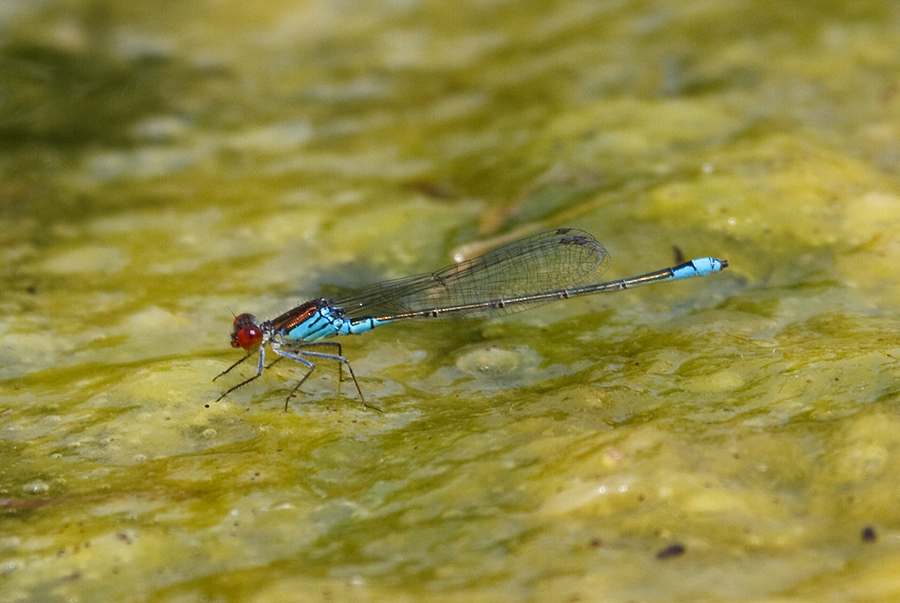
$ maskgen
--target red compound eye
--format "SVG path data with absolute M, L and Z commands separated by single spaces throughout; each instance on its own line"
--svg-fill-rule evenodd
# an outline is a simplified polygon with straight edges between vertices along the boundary
M 231 336 L 231 346 L 235 348 L 239 347 L 244 349 L 249 350 L 259 345 L 263 338 L 263 334 L 262 330 L 256 323 L 256 319 L 253 315 L 244 313 L 237 316 L 234 321 L 233 326 L 233 332 Z

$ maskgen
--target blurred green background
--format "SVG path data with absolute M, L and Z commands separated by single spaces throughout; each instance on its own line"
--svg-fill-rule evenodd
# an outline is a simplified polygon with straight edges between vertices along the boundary
M 898 287 L 900 200 L 900 4 L 892 2 L 659 1 L 344 0 L 133 2 L 121 0 L 0 1 L 0 450 L 0 601 L 882 601 L 900 598 L 900 397 Z M 326 362 L 284 413 L 283 400 L 302 372 L 285 362 L 216 404 L 215 397 L 254 369 L 210 381 L 241 356 L 228 345 L 233 312 L 271 317 L 307 299 L 442 266 L 506 240 L 559 226 L 583 227 L 612 253 L 611 279 L 671 266 L 677 254 L 728 258 L 729 270 L 706 278 L 571 301 L 498 319 L 392 325 L 341 341 L 367 396 L 385 412 L 366 410 Z

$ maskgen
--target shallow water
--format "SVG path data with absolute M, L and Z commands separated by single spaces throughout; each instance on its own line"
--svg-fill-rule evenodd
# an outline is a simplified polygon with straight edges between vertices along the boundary
M 900 322 L 897 318 L 900 203 L 900 61 L 895 49 L 900 10 L 894 3 L 680 2 L 456 2 L 203 2 L 158 4 L 51 1 L 0 5 L 0 249 L 6 269 L 0 291 L 0 601 L 497 601 L 892 600 L 900 595 L 896 478 L 900 463 Z M 368 398 L 385 412 L 366 410 L 333 366 L 323 363 L 284 413 L 284 399 L 302 372 L 285 362 L 216 404 L 218 394 L 254 369 L 211 381 L 241 355 L 227 345 L 233 312 L 269 317 L 316 295 L 334 296 L 375 281 L 431 270 L 504 241 L 558 226 L 582 227 L 603 241 L 613 258 L 609 279 L 671 266 L 677 254 L 729 258 L 729 270 L 709 277 L 564 302 L 496 319 L 391 325 L 341 341 Z

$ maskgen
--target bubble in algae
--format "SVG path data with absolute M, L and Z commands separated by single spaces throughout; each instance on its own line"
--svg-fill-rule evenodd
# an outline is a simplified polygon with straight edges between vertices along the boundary
M 468 375 L 495 378 L 509 375 L 519 370 L 525 360 L 523 354 L 518 351 L 513 351 L 491 347 L 470 350 L 459 357 L 456 363 L 457 368 Z

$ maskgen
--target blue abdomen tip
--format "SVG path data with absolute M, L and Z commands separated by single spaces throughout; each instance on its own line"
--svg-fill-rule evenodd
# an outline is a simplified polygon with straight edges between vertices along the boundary
M 695 276 L 703 276 L 714 272 L 718 272 L 728 266 L 728 262 L 714 258 L 706 257 L 692 260 L 674 269 L 673 272 L 675 279 L 687 278 Z

